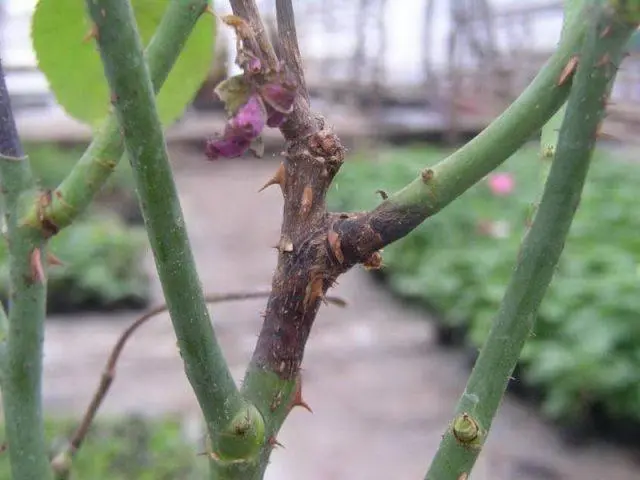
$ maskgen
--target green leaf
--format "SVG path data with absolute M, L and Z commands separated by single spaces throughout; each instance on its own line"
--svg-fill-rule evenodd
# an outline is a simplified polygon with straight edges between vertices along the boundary
M 110 108 L 110 95 L 99 53 L 94 40 L 88 36 L 92 27 L 83 2 L 76 0 L 39 0 L 32 21 L 32 40 L 39 67 L 45 76 L 58 102 L 69 115 L 82 122 L 95 127 L 106 117 Z M 199 89 L 213 64 L 215 35 L 215 21 L 213 15 L 202 15 L 160 92 L 157 99 L 157 106 L 160 117 L 165 126 L 170 125 L 180 117 Z M 149 43 L 163 16 L 169 0 L 132 0 L 133 7 L 140 35 L 145 46 Z
M 223 81 L 215 88 L 215 92 L 225 105 L 225 109 L 230 116 L 235 115 L 238 109 L 247 102 L 251 92 L 251 87 L 245 79 L 243 75 L 235 75 Z

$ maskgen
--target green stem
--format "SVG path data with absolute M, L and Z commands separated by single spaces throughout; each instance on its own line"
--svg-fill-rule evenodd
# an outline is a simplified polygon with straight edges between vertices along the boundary
M 125 151 L 115 114 L 111 113 L 96 133 L 92 142 L 76 165 L 51 196 L 51 203 L 43 210 L 39 212 L 32 208 L 27 218 L 28 223 L 42 230 L 46 236 L 52 235 L 71 224 L 88 206 L 95 195 L 102 187 L 118 164 Z M 146 49 L 145 56 L 156 93 L 160 90 L 196 23 L 208 5 L 208 0 L 173 0 L 169 4 L 155 34 Z
M 549 120 L 543 127 L 541 133 L 541 150 L 540 155 L 543 160 L 550 160 L 546 164 L 550 167 L 550 162 L 554 159 L 560 129 L 566 110 L 566 102 Z M 564 38 L 570 25 L 576 21 L 582 21 L 578 14 L 585 8 L 586 0 L 563 0 L 563 23 L 560 38 Z M 547 168 L 543 177 L 545 180 L 548 173 Z
M 435 214 L 461 195 L 485 176 L 505 161 L 525 142 L 542 127 L 567 99 L 571 85 L 571 76 L 561 83 L 562 74 L 568 64 L 579 49 L 587 28 L 586 22 L 574 22 L 568 27 L 555 52 L 524 92 L 497 118 L 474 139 L 434 166 L 425 169 L 416 179 L 384 201 L 364 218 L 344 222 L 344 227 L 340 227 L 343 250 L 360 251 L 360 247 L 349 242 L 349 238 L 359 238 L 373 229 L 377 237 L 363 255 L 363 259 L 374 251 L 405 236 L 419 225 L 428 217 Z M 586 5 L 581 12 L 582 19 L 590 10 Z
M 13 116 L 3 70 L 0 63 L 0 180 L 5 209 L 5 222 L 7 231 L 11 289 L 8 333 L 3 345 L 4 350 L 0 370 L 6 433 L 9 449 L 12 478 L 23 480 L 46 480 L 52 478 L 47 455 L 41 401 L 42 361 L 46 296 L 46 274 L 42 267 L 38 272 L 35 267 L 44 264 L 39 259 L 45 255 L 45 242 L 38 232 L 21 224 L 21 214 L 34 198 L 35 186 L 28 159 L 24 155 Z
M 212 441 L 213 454 L 221 462 L 243 462 L 253 458 L 263 441 L 262 418 L 255 408 L 244 400 L 237 389 L 214 333 L 194 261 L 168 157 L 165 140 L 156 109 L 154 94 L 131 7 L 127 0 L 87 0 L 87 6 L 98 32 L 98 44 L 107 79 L 115 100 L 115 109 L 133 171 L 137 193 L 159 276 L 187 375 L 202 409 Z
M 523 240 L 517 265 L 509 283 L 499 311 L 456 408 L 454 420 L 446 432 L 426 477 L 427 480 L 458 480 L 469 475 L 486 438 L 510 377 L 515 367 L 525 341 L 531 333 L 539 306 L 550 283 L 579 203 L 596 139 L 596 133 L 604 113 L 606 98 L 625 45 L 636 25 L 624 24 L 604 3 L 594 5 L 586 22 L 588 32 L 581 51 L 580 62 L 568 101 L 566 116 L 561 128 L 557 151 L 557 159 L 553 162 L 538 212 L 531 228 Z

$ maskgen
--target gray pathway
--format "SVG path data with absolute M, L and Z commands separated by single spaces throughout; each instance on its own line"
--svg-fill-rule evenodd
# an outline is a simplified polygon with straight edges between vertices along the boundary
M 276 450 L 268 476 L 269 480 L 379 480 L 421 478 L 435 450 L 468 373 L 459 354 L 435 346 L 433 330 L 422 314 L 401 306 L 357 269 L 345 275 L 335 292 L 350 301 L 350 308 L 323 307 L 311 337 L 304 365 L 304 393 L 315 414 L 298 409 L 290 415 L 279 438 L 286 448 Z M 202 280 L 208 292 L 253 289 L 268 285 L 276 260 L 272 246 L 278 239 L 281 198 L 276 188 L 259 194 L 255 192 L 277 165 L 271 159 L 208 163 L 185 151 L 174 151 L 181 197 Z M 487 447 L 473 475 L 473 480 L 636 480 L 638 465 L 619 451 L 602 445 L 576 450 L 563 446 L 553 431 L 531 411 L 509 398 L 502 407 Z M 105 416 L 133 411 L 149 414 L 176 412 L 197 419 L 197 406 L 184 376 L 169 319 L 163 315 L 142 328 L 129 344 L 119 365 L 118 376 L 101 413 Z M 80 321 L 48 322 L 45 365 L 45 402 L 48 412 L 66 415 L 82 411 L 90 398 L 107 355 L 117 336 L 134 315 L 116 317 L 92 316 Z M 258 331 L 263 300 L 219 305 L 212 309 L 216 330 L 236 376 L 240 380 Z

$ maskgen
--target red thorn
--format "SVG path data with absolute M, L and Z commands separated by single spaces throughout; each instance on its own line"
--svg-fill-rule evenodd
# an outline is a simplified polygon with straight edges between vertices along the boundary
M 98 37 L 98 29 L 95 23 L 94 23 L 89 30 L 85 35 L 82 40 L 83 43 L 86 43 L 91 40 L 99 38 Z
M 313 413 L 313 411 L 311 408 L 303 398 L 302 393 L 302 382 L 301 375 L 297 375 L 294 395 L 290 405 L 290 410 L 297 406 L 301 407 L 307 410 L 308 412 Z
M 51 253 L 47 251 L 47 261 L 49 265 L 64 266 L 64 264 L 61 260 Z
M 41 257 L 41 252 L 39 248 L 35 248 L 32 252 L 30 258 L 31 278 L 34 283 L 44 283 L 46 278 L 42 264 Z
M 275 185 L 279 185 L 282 191 L 283 190 L 285 179 L 285 171 L 284 164 L 281 162 L 276 172 L 257 192 L 261 192 L 270 186 Z
M 279 442 L 274 436 L 270 436 L 268 440 L 269 445 L 273 448 L 278 447 L 285 448 L 284 445 Z
M 574 54 L 569 60 L 563 69 L 557 82 L 557 85 L 560 86 L 564 84 L 575 72 L 577 68 L 578 62 L 578 56 Z

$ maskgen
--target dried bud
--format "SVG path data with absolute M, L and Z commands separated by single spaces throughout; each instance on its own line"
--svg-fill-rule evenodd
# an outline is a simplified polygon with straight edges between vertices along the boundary
M 247 103 L 238 109 L 236 115 L 230 119 L 225 130 L 225 137 L 227 136 L 227 132 L 233 136 L 240 136 L 245 137 L 250 141 L 258 137 L 264 128 L 266 121 L 266 111 L 259 97 L 255 95 L 248 98 Z
M 284 114 L 288 114 L 292 111 L 296 93 L 296 87 L 287 82 L 274 82 L 263 85 L 259 89 L 260 95 L 266 104 L 276 111 Z
M 257 74 L 261 72 L 262 68 L 262 63 L 260 59 L 254 56 L 251 56 L 247 62 L 247 69 L 248 73 L 255 74 Z
M 237 112 L 227 123 L 223 137 L 217 140 L 207 142 L 205 154 L 211 159 L 214 160 L 221 157 L 232 158 L 240 156 L 248 150 L 253 141 L 257 139 L 264 128 L 266 121 L 266 111 L 259 97 L 254 95 L 249 98 L 246 104 L 240 107 Z
M 277 128 L 281 126 L 287 119 L 286 115 L 282 113 L 275 110 L 269 106 L 266 106 L 268 116 L 267 121 L 267 125 L 272 128 Z
M 228 158 L 233 158 L 238 157 L 247 151 L 250 145 L 250 140 L 240 137 L 235 137 L 227 139 L 223 138 L 215 141 L 211 140 L 208 141 L 205 148 L 205 153 L 208 158 L 212 160 L 216 160 L 221 157 Z

